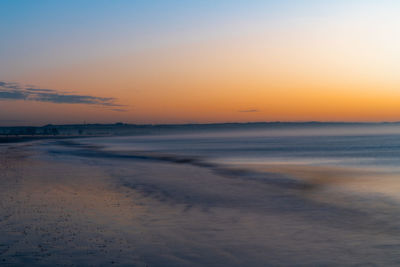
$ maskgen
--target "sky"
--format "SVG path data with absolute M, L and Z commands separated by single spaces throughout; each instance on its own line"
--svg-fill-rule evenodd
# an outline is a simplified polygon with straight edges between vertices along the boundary
M 260 1 L 242 0 L 200 0 L 196 1 L 170 0 L 139 1 L 107 0 L 46 0 L 1 0 L 0 8 L 0 125 L 31 125 L 75 123 L 195 123 L 273 121 L 400 121 L 400 1 L 379 0 L 269 0 Z

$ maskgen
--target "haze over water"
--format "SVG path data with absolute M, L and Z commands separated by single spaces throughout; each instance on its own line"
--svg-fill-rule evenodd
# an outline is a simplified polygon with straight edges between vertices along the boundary
M 88 139 L 89 142 L 104 145 L 106 150 L 123 150 L 145 151 L 153 153 L 164 153 L 175 155 L 201 157 L 209 161 L 236 164 L 285 164 L 315 166 L 330 166 L 397 169 L 400 156 L 400 126 L 388 126 L 384 124 L 379 124 L 367 126 L 331 126 L 327 125 L 323 126 L 300 126 L 268 128 L 259 127 L 255 128 L 244 127 L 237 129 L 220 129 L 183 132 L 137 136 Z

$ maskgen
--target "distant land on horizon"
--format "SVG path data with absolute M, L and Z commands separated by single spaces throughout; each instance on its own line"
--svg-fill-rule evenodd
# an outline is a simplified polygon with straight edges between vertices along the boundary
M 185 131 L 189 132 L 193 131 L 220 130 L 238 130 L 243 129 L 266 128 L 282 129 L 296 127 L 314 127 L 345 126 L 357 126 L 361 127 L 368 126 L 378 126 L 382 125 L 389 126 L 399 126 L 400 122 L 323 122 L 319 121 L 297 122 L 284 122 L 277 121 L 273 122 L 237 122 L 215 123 L 208 123 L 168 124 L 131 124 L 119 122 L 112 124 L 103 124 L 99 123 L 89 124 L 64 124 L 56 125 L 50 124 L 42 126 L 0 126 L 0 135 L 14 136 L 23 135 L 34 136 L 36 135 L 59 136 L 63 135 L 72 136 L 114 135 L 136 135 L 145 134 L 172 133 L 175 131 Z

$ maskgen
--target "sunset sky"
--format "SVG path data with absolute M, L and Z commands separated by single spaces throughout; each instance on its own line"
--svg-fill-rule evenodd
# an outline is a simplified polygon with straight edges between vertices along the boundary
M 131 123 L 192 123 L 266 121 L 400 121 L 400 1 L 339 0 L 335 1 L 313 0 L 237 1 L 233 0 L 171 1 L 167 0 L 119 1 L 86 0 L 82 1 L 1 0 L 0 8 L 0 125 L 38 125 L 50 123 L 112 123 L 120 121 Z

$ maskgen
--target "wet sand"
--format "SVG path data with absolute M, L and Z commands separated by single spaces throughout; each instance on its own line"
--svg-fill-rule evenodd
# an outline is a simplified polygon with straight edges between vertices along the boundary
M 268 182 L 269 175 L 252 179 L 227 172 L 182 163 L 111 158 L 79 157 L 63 154 L 49 153 L 48 142 L 0 145 L 0 264 L 7 266 L 110 266 L 228 266 L 349 265 L 397 265 L 400 261 L 400 232 L 396 204 L 387 200 L 381 206 L 376 199 L 362 198 L 323 191 L 277 186 Z M 339 198 L 348 201 L 349 205 L 342 206 L 328 200 Z
M 28 146 L 23 145 L 15 147 L 1 147 L 0 170 L 1 184 L 0 188 L 1 204 L 0 227 L 0 261 L 8 265 L 87 265 L 130 264 L 134 263 L 140 265 L 141 261 L 136 257 L 133 245 L 116 226 L 119 221 L 124 221 L 134 220 L 135 216 L 139 216 L 141 209 L 122 193 L 112 190 L 106 176 L 94 168 L 70 165 L 33 159 Z

